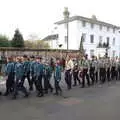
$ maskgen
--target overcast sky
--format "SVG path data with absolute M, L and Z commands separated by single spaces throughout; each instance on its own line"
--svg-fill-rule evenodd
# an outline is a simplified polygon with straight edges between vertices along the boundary
M 28 39 L 28 36 L 31 34 L 37 35 L 41 38 L 45 37 L 46 36 L 51 33 L 52 33 L 54 27 L 53 26 L 54 22 L 55 22 L 62 19 L 63 17 L 63 13 L 64 7 L 66 7 L 67 6 L 70 12 L 70 16 L 77 15 L 79 15 L 87 17 L 91 17 L 93 13 L 95 15 L 96 15 L 99 20 L 114 24 L 120 26 L 120 4 L 119 0 L 0 0 L 0 34 L 4 34 L 8 36 L 10 38 L 12 37 L 16 28 L 19 28 L 21 32 L 23 35 L 24 39 Z

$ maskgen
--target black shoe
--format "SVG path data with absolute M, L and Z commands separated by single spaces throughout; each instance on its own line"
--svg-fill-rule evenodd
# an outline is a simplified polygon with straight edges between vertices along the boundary
M 81 86 L 80 88 L 85 88 L 85 86 Z
M 0 97 L 2 94 L 2 92 L 0 92 Z
M 15 96 L 13 96 L 12 99 L 13 100 L 17 99 L 17 97 Z
M 58 93 L 57 93 L 52 94 L 58 96 Z
M 39 94 L 39 95 L 36 96 L 38 97 L 43 97 L 44 95 L 43 94 Z
M 72 86 L 76 86 L 76 84 L 75 84 Z
M 24 97 L 25 98 L 29 97 L 29 96 L 28 92 Z

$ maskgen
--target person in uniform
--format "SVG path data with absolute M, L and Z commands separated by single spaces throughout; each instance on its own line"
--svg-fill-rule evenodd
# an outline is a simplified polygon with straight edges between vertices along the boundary
M 80 80 L 78 76 L 79 71 L 78 64 L 76 62 L 73 69 L 73 73 L 74 85 L 72 86 L 76 86 L 77 84 L 77 80 L 79 85 L 81 84 Z
M 54 95 L 60 95 L 58 94 L 62 95 L 62 90 L 59 84 L 61 80 L 61 75 L 62 69 L 60 65 L 60 60 L 58 59 L 57 58 L 56 63 L 54 73 L 55 87 L 55 91 Z
M 99 73 L 100 83 L 103 84 L 104 83 L 106 78 L 106 74 L 105 63 L 104 58 L 101 58 L 99 61 Z
M 109 83 L 111 80 L 110 74 L 111 66 L 109 57 L 106 61 L 106 67 L 105 65 L 106 69 L 106 78 Z
M 51 84 L 50 83 L 50 79 L 52 75 L 52 69 L 47 61 L 44 63 L 44 64 L 43 79 L 44 77 L 44 86 L 45 94 L 48 94 L 48 90 L 49 88 L 51 92 L 53 92 L 53 88 Z
M 18 57 L 17 56 L 16 62 L 17 62 L 15 66 L 15 81 L 14 88 L 13 99 L 17 99 L 16 98 L 18 94 L 18 91 L 22 91 L 24 93 L 24 97 L 28 97 L 29 94 L 28 94 L 27 90 L 24 86 L 24 78 L 23 80 L 24 76 L 24 67 L 22 61 L 23 63 L 22 58 Z
M 11 90 L 13 87 L 13 82 L 14 84 L 13 80 L 14 81 L 13 77 L 14 79 L 14 67 L 13 58 L 12 57 L 8 57 L 7 62 L 8 62 L 6 68 L 5 69 L 5 73 L 7 77 L 6 84 L 6 92 L 4 94 L 4 96 L 10 95 L 8 94 L 12 92 Z
M 79 62 L 79 66 L 81 67 L 82 73 L 82 88 L 86 87 L 85 86 L 85 77 L 87 79 L 87 83 L 89 87 L 90 85 L 89 72 L 89 62 L 87 58 L 87 55 L 83 56 L 83 57 Z
M 95 82 L 98 83 L 98 75 L 99 71 L 98 66 L 98 61 L 97 56 L 94 61 L 95 63 Z
M 72 89 L 71 88 L 72 80 L 72 72 L 74 65 L 72 60 L 70 56 L 68 55 L 67 55 L 65 67 L 65 79 L 67 86 L 68 90 Z
M 96 72 L 95 68 L 96 64 L 94 60 L 94 56 L 92 56 L 92 60 L 90 62 L 90 77 L 92 81 L 92 85 L 94 85 L 95 81 L 95 70 Z
M 29 90 L 31 91 L 33 89 L 31 85 L 30 74 L 30 63 L 29 59 L 27 55 L 24 55 L 23 57 L 24 63 L 23 61 L 24 70 L 24 74 L 23 79 L 25 80 L 27 78 L 29 85 Z
M 114 80 L 115 80 L 116 76 L 116 63 L 114 59 L 112 59 L 111 64 L 111 79 Z
M 44 95 L 42 83 L 43 73 L 44 67 L 41 61 L 42 61 L 42 58 L 41 57 L 37 57 L 36 60 L 36 62 L 34 66 L 34 73 L 33 71 L 34 75 L 35 82 L 37 89 L 38 93 L 37 94 L 38 97 L 43 97 Z

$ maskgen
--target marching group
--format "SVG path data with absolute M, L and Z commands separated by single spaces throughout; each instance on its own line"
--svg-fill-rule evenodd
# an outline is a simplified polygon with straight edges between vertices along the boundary
M 35 84 L 36 93 L 38 97 L 42 97 L 50 91 L 52 93 L 55 87 L 55 91 L 54 95 L 62 95 L 62 90 L 59 84 L 62 78 L 62 71 L 64 74 L 65 82 L 66 82 L 68 90 L 70 90 L 73 86 L 77 86 L 77 81 L 81 88 L 84 88 L 86 84 L 86 80 L 87 82 L 87 87 L 92 86 L 96 84 L 103 84 L 107 81 L 108 82 L 119 80 L 120 80 L 120 60 L 118 59 L 102 58 L 98 59 L 94 56 L 91 57 L 91 59 L 88 59 L 87 55 L 78 58 L 73 58 L 69 55 L 67 55 L 66 59 L 64 59 L 56 58 L 55 60 L 51 58 L 50 60 L 47 59 L 43 60 L 43 58 L 38 56 L 37 57 L 24 55 L 23 57 L 8 57 L 7 59 L 7 63 L 5 68 L 6 82 L 6 90 L 4 94 L 3 95 L 5 96 L 12 95 L 12 99 L 16 99 L 20 90 L 22 92 L 24 93 L 24 97 L 28 97 L 29 96 L 29 92 L 28 91 L 24 85 L 25 80 L 27 79 L 29 84 L 29 91 L 33 91 L 34 89 L 33 85 L 34 86 Z M 53 74 L 54 82 L 54 87 L 52 86 L 51 81 L 52 76 Z M 72 78 L 74 83 L 73 85 L 72 84 Z

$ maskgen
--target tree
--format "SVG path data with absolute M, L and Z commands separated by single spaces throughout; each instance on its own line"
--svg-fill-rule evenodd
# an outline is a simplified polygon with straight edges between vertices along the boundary
M 24 40 L 22 34 L 18 31 L 20 30 L 16 29 L 15 32 L 14 36 L 11 42 L 12 47 L 21 47 L 19 48 L 24 47 Z
M 84 55 L 85 53 L 83 52 L 85 52 L 83 47 L 84 35 L 82 34 L 80 42 L 80 44 L 79 48 L 80 54 Z
M 0 35 L 0 47 L 9 47 L 10 45 L 10 41 L 8 41 L 8 38 L 4 35 Z

